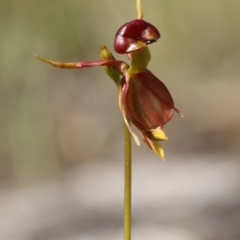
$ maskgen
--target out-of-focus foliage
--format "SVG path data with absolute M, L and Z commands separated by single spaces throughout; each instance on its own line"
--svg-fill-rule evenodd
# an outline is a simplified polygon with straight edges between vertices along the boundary
M 99 46 L 105 43 L 111 50 L 115 33 L 122 24 L 136 17 L 135 1 L 122 0 L 116 1 L 105 0 L 97 1 L 91 0 L 85 1 L 39 0 L 33 1 L 1 0 L 0 5 L 0 50 L 1 54 L 0 75 L 0 183 L 14 181 L 20 183 L 56 177 L 74 164 L 90 160 L 97 156 L 112 156 L 122 153 L 122 121 L 117 105 L 117 91 L 114 85 L 104 74 L 102 69 L 89 69 L 78 71 L 58 70 L 42 64 L 34 58 L 34 52 L 49 59 L 64 61 L 89 60 L 99 59 Z M 162 37 L 157 43 L 150 46 L 152 57 L 150 68 L 169 88 L 177 105 L 188 117 L 185 121 L 177 117 L 166 127 L 170 140 L 164 146 L 171 152 L 180 154 L 213 152 L 230 154 L 238 151 L 238 143 L 240 131 L 240 115 L 238 110 L 240 101 L 240 72 L 239 68 L 240 58 L 240 33 L 239 29 L 240 15 L 240 0 L 213 0 L 209 1 L 185 0 L 143 1 L 144 19 L 154 24 L 160 30 Z M 136 150 L 145 151 L 144 147 Z

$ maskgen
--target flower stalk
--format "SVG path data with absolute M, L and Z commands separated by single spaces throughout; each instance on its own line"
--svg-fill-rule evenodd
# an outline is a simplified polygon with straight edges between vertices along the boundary
M 131 218 L 131 205 L 132 205 L 131 201 L 132 175 L 132 167 L 131 140 L 131 135 L 126 124 L 124 124 L 124 128 L 125 154 L 125 163 L 124 170 L 125 168 L 124 175 L 124 224 L 124 240 L 131 240 L 132 216 Z

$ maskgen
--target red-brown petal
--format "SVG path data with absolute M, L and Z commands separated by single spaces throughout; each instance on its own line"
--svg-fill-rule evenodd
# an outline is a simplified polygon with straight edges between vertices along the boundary
M 161 127 L 171 119 L 173 115 L 174 109 L 174 103 L 172 98 L 168 90 L 164 84 L 159 80 L 149 71 L 145 71 L 134 75 L 126 82 L 122 89 L 122 101 L 129 119 L 138 127 L 140 131 L 145 132 L 157 127 Z
M 106 66 L 114 67 L 114 68 L 118 70 L 121 75 L 122 73 L 122 69 L 127 69 L 129 66 L 125 62 L 117 60 L 109 60 L 93 61 L 75 62 L 68 63 L 64 62 L 58 62 L 46 59 L 35 55 L 39 60 L 43 62 L 51 65 L 58 68 L 71 69 L 79 69 L 91 67 Z

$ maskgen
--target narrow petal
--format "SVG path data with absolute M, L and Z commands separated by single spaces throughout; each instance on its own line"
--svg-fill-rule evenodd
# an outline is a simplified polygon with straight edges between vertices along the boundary
M 179 114 L 181 117 L 185 117 L 185 116 L 180 110 L 175 107 L 174 108 L 175 112 Z
M 121 95 L 122 88 L 118 89 L 120 90 L 119 99 L 119 105 L 123 118 L 124 122 L 126 125 L 134 140 L 138 146 L 140 146 L 140 142 L 139 139 L 132 130 L 130 125 L 130 121 L 127 119 L 125 110 L 123 104 L 122 106 Z M 124 78 L 123 81 L 124 83 Z
M 126 115 L 123 108 L 122 110 L 122 114 L 124 121 L 124 122 L 133 138 L 135 142 L 138 146 L 140 146 L 140 142 L 138 137 L 136 135 L 132 130 L 130 125 L 130 121 L 126 118 Z
M 71 69 L 78 69 L 91 67 L 104 66 L 108 66 L 115 67 L 121 74 L 122 68 L 123 68 L 127 65 L 125 62 L 116 60 L 110 60 L 96 61 L 78 62 L 67 63 L 63 62 L 58 62 L 46 59 L 43 58 L 36 55 L 35 55 L 39 60 L 43 62 L 51 65 L 58 68 Z
M 161 145 L 158 141 L 154 141 L 148 138 L 143 134 L 142 133 L 142 137 L 144 141 L 150 149 L 154 151 L 164 162 L 165 160 L 164 155 L 164 151 Z

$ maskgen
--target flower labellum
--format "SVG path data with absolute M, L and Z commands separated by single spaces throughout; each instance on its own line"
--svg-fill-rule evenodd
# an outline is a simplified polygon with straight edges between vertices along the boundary
M 151 24 L 141 19 L 136 19 L 125 24 L 121 27 L 120 27 L 115 36 L 114 44 L 114 48 L 116 52 L 122 54 L 130 52 L 136 50 L 156 41 L 160 38 L 160 34 L 158 30 Z

